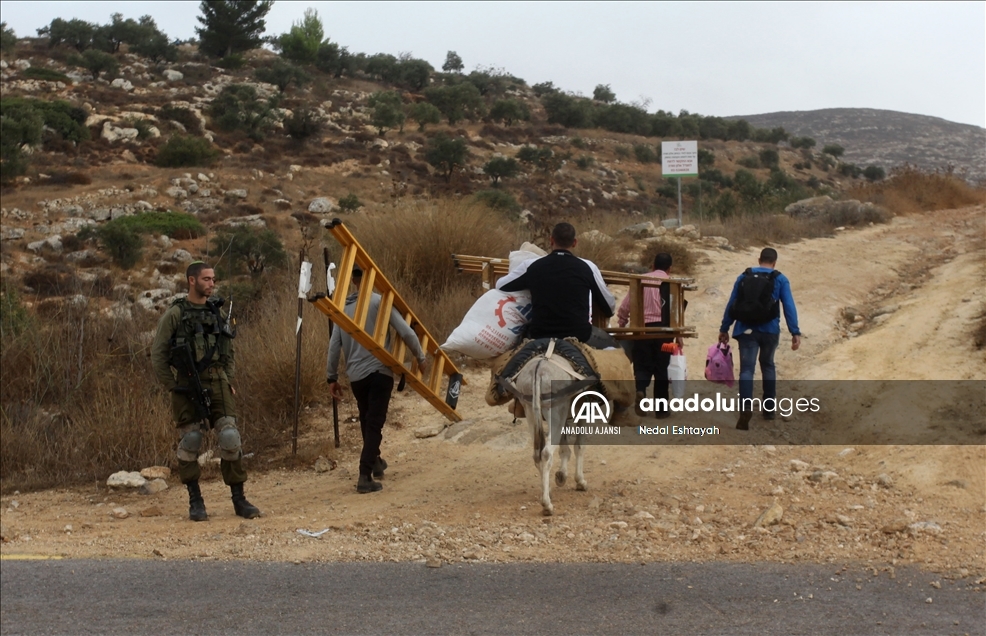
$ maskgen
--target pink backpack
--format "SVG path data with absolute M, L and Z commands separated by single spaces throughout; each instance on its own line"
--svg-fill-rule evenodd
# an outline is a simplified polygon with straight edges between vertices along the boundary
M 728 387 L 732 387 L 734 382 L 733 360 L 729 344 L 716 343 L 708 348 L 705 370 L 705 378 L 709 381 L 716 383 L 724 384 Z

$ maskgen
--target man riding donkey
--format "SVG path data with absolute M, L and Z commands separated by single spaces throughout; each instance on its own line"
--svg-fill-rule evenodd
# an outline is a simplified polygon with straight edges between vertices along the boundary
M 524 342 L 518 347 L 500 356 L 493 362 L 493 378 L 485 400 L 491 405 L 507 404 L 514 397 L 499 380 L 513 376 L 528 359 L 551 348 L 572 363 L 580 375 L 595 376 L 601 379 L 602 392 L 615 403 L 616 412 L 619 416 L 632 404 L 633 398 L 625 381 L 633 378 L 629 361 L 612 336 L 589 322 L 593 311 L 606 318 L 613 316 L 616 304 L 614 296 L 608 290 L 597 266 L 588 260 L 577 257 L 570 251 L 577 245 L 576 230 L 571 224 L 562 221 L 553 228 L 550 239 L 552 251 L 548 255 L 524 262 L 497 282 L 496 289 L 507 292 L 530 291 L 532 310 Z M 514 404 L 514 416 L 521 417 L 523 413 L 519 403 Z

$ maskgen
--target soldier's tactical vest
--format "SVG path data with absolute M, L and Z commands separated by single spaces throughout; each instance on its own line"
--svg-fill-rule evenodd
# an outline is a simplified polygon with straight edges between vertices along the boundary
M 180 345 L 187 342 L 191 346 L 197 369 L 200 373 L 211 366 L 225 366 L 229 359 L 231 348 L 230 338 L 223 333 L 221 316 L 219 308 L 213 301 L 207 301 L 206 306 L 197 306 L 187 301 L 187 297 L 174 300 L 173 306 L 178 305 L 181 311 L 179 324 L 174 336 L 174 343 Z

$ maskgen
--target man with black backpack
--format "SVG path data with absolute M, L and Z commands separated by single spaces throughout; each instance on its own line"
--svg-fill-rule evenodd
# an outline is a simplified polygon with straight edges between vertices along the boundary
M 748 269 L 737 278 L 725 310 L 719 334 L 719 342 L 728 344 L 730 327 L 735 322 L 733 336 L 738 342 L 740 357 L 740 373 L 739 384 L 741 409 L 737 424 L 738 429 L 748 431 L 753 412 L 752 407 L 753 379 L 759 358 L 763 382 L 763 418 L 769 420 L 776 418 L 776 372 L 774 357 L 780 339 L 780 306 L 783 306 L 785 320 L 792 337 L 791 350 L 796 351 L 800 345 L 800 334 L 795 305 L 788 278 L 775 269 L 778 254 L 773 248 L 764 248 L 761 252 L 758 266 Z

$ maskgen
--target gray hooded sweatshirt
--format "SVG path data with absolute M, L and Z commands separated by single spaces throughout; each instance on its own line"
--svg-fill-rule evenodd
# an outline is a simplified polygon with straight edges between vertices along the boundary
M 376 371 L 392 377 L 392 371 L 341 329 L 336 327 L 332 333 L 329 346 L 327 364 L 327 379 L 331 381 L 337 379 L 341 352 L 345 355 L 346 365 L 346 372 L 350 382 L 362 380 Z M 390 325 L 404 341 L 414 356 L 421 363 L 426 359 L 417 336 L 396 309 L 391 309 Z M 379 294 L 373 292 L 365 325 L 375 325 L 381 298 Z M 354 316 L 358 292 L 347 296 L 344 311 L 350 318 Z M 387 348 L 390 343 L 388 333 Z

